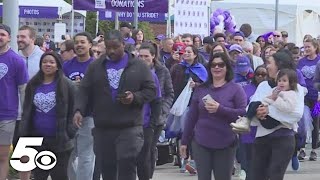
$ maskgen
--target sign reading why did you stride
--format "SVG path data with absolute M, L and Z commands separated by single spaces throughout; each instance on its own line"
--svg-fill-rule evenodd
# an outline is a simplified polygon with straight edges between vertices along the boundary
M 104 20 L 114 20 L 115 12 L 119 12 L 119 21 L 133 21 L 134 4 L 134 0 L 74 0 L 74 9 L 79 10 L 84 10 L 99 11 L 99 19 Z M 165 15 L 168 11 L 168 0 L 138 0 L 139 13 L 138 15 L 139 21 L 143 21 L 164 22 L 166 17 Z

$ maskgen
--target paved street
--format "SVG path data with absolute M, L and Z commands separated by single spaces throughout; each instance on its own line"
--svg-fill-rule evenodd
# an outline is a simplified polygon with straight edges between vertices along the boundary
M 320 178 L 320 158 L 318 155 L 318 161 L 313 162 L 306 160 L 305 161 L 300 163 L 300 169 L 297 171 L 293 171 L 291 168 L 291 162 L 289 165 L 287 172 L 285 176 L 285 180 L 319 180 Z M 192 176 L 187 173 L 181 174 L 183 173 L 179 173 L 179 169 L 171 164 L 167 164 L 167 165 L 158 166 L 155 172 L 155 177 L 151 180 L 197 180 L 197 176 Z M 307 155 L 309 155 L 310 151 L 311 150 L 307 150 Z M 239 179 L 234 177 L 232 180 L 237 180 Z M 318 150 L 317 152 L 319 156 L 320 155 L 320 151 Z M 47 179 L 51 180 L 51 178 Z
M 305 161 L 300 163 L 300 168 L 298 171 L 294 171 L 291 169 L 291 165 L 290 163 L 287 172 L 285 176 L 285 180 L 315 180 L 320 179 L 320 159 L 318 156 L 318 161 L 313 162 L 306 160 Z M 179 173 L 179 169 L 177 167 L 173 167 L 170 163 L 166 165 L 160 166 L 157 167 L 153 180 L 197 180 L 197 176 L 191 176 L 187 173 L 183 174 Z M 307 150 L 307 156 L 311 152 Z M 318 155 L 320 155 L 320 151 L 317 151 Z M 233 180 L 238 180 L 238 178 L 233 178 Z

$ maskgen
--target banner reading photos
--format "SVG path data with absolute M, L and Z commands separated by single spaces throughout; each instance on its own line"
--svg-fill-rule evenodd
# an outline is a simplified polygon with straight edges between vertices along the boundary
M 188 33 L 192 34 L 199 35 L 202 37 L 209 36 L 209 9 L 210 5 L 209 0 L 175 0 L 174 17 L 174 35 L 176 36 L 180 34 Z

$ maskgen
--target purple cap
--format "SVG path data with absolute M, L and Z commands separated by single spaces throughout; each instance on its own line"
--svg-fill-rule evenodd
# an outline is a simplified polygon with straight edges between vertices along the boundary
M 269 36 L 273 35 L 273 32 L 269 32 L 262 35 L 263 39 L 264 37 L 265 42 L 269 42 L 268 41 Z
M 230 46 L 229 51 L 229 52 L 236 51 L 240 53 L 243 53 L 243 49 L 240 45 L 236 44 L 234 44 Z
M 243 32 L 241 31 L 237 31 L 233 33 L 232 36 L 232 37 L 239 36 L 243 36 L 241 37 L 245 38 L 245 36 Z
M 155 39 L 160 40 L 160 41 L 165 39 L 167 37 L 163 34 L 158 34 L 160 35 L 157 35 Z
M 236 60 L 235 71 L 239 73 L 247 72 L 249 71 L 251 67 L 250 60 L 247 56 L 238 56 Z

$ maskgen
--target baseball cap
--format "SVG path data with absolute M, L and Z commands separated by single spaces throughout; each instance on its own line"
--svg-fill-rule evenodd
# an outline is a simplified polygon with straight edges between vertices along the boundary
M 160 41 L 166 38 L 167 37 L 163 34 L 158 34 L 160 35 L 157 35 L 155 39 L 157 40 L 161 40 Z
M 184 54 L 185 53 L 186 45 L 184 43 L 178 42 L 179 43 L 175 43 L 172 48 L 173 51 L 178 51 L 180 55 L 181 54 Z
M 241 37 L 245 38 L 245 36 L 243 32 L 241 31 L 237 31 L 233 33 L 232 37 L 239 36 L 243 36 Z
M 229 52 L 236 51 L 240 53 L 243 53 L 243 49 L 240 45 L 236 44 L 234 44 L 230 46 L 229 51 Z
M 204 37 L 203 42 L 203 44 L 213 44 L 214 42 L 214 40 L 212 36 L 206 36 L 208 37 Z
M 236 60 L 235 71 L 239 73 L 246 72 L 248 72 L 250 70 L 251 66 L 249 58 L 246 56 L 238 56 Z
M 7 31 L 8 34 L 11 35 L 11 28 L 8 26 L 4 24 L 0 24 L 0 29 Z

